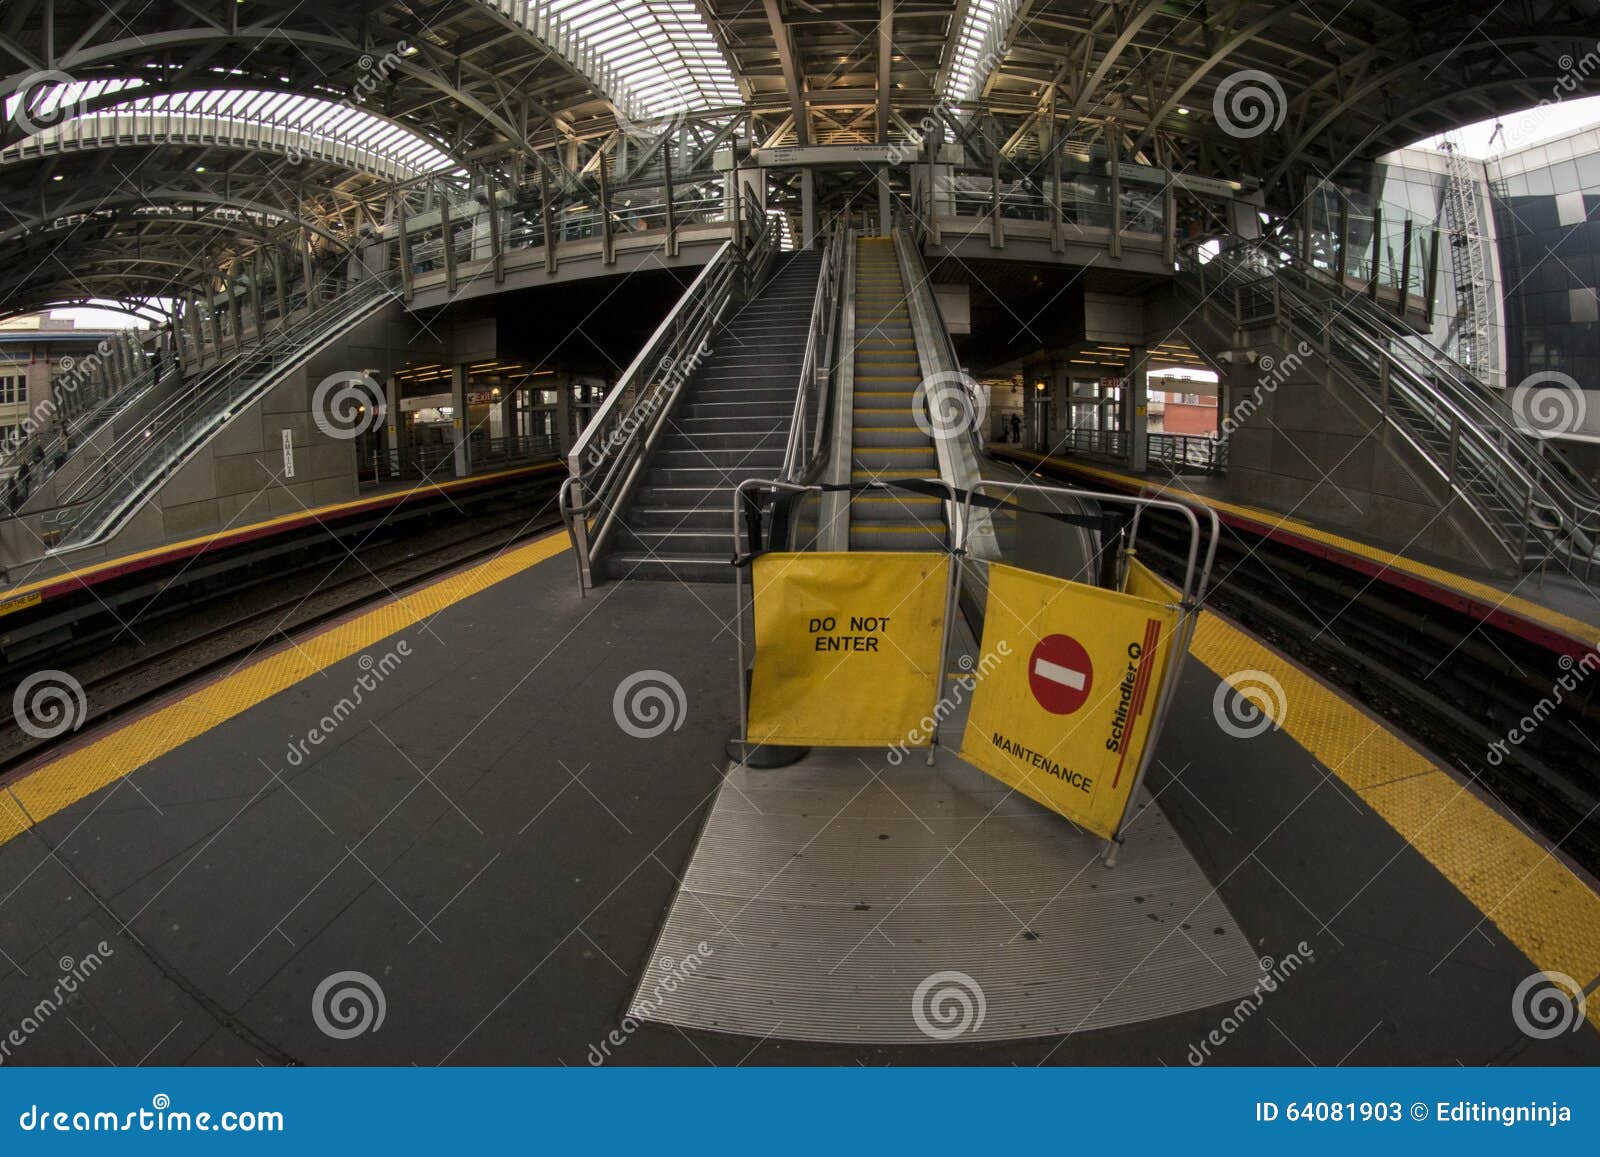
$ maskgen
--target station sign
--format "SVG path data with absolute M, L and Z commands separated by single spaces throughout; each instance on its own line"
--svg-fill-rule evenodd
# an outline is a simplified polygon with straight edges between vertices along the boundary
M 748 742 L 794 746 L 927 746 L 930 738 L 922 726 L 939 695 L 942 647 L 951 573 L 949 556 L 939 553 L 855 552 L 764 553 L 752 562 L 754 659 L 747 718 Z
M 1143 598 L 991 563 L 981 653 L 1004 656 L 974 691 L 960 755 L 974 766 L 1093 832 L 1110 839 L 1119 826 L 1135 782 L 1178 637 L 1179 609 L 1164 598 Z

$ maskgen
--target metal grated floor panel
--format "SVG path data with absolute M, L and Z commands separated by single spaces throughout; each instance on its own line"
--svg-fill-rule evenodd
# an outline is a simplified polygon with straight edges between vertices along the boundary
M 1146 804 L 1112 870 L 1099 863 L 1100 842 L 943 751 L 932 769 L 918 752 L 898 768 L 886 766 L 880 751 L 816 750 L 798 765 L 776 770 L 729 771 L 629 1011 L 635 1017 L 704 1030 L 808 1041 L 879 1043 L 1012 1039 L 1070 1033 L 1166 1016 L 1240 998 L 1260 976 L 1256 953 L 1158 808 Z

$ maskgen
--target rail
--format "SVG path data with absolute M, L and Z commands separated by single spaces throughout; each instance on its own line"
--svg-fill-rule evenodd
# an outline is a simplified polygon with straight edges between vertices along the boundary
M 837 345 L 844 288 L 843 278 L 848 265 L 846 250 L 854 242 L 853 232 L 840 225 L 835 227 L 824 250 L 808 327 L 807 341 L 799 375 L 798 386 L 781 477 L 797 484 L 806 481 L 822 457 L 826 443 L 825 432 L 830 409 L 832 372 Z
M 1175 474 L 1196 473 L 1219 475 L 1225 472 L 1227 463 L 1227 440 L 1200 435 L 1171 434 L 1162 432 L 1147 434 L 1147 462 L 1162 465 Z
M 593 586 L 593 562 L 603 547 L 674 404 L 707 351 L 711 337 L 731 301 L 751 292 L 764 274 L 775 247 L 776 230 L 752 195 L 747 202 L 746 219 L 759 223 L 747 248 L 733 240 L 724 242 L 634 358 L 568 452 L 568 477 L 560 489 L 559 504 L 573 543 L 581 590 Z
M 1202 264 L 1186 257 L 1185 272 L 1198 287 L 1202 300 L 1213 306 L 1219 297 L 1236 302 L 1237 284 L 1271 278 L 1275 317 L 1309 354 L 1312 350 L 1422 458 L 1490 531 L 1519 566 L 1563 556 L 1593 565 L 1600 515 L 1591 504 L 1565 487 L 1556 487 L 1551 465 L 1527 445 L 1529 436 L 1493 416 L 1486 400 L 1475 402 L 1458 389 L 1444 389 L 1438 376 L 1399 354 L 1388 341 L 1379 340 L 1357 314 L 1315 299 L 1277 273 L 1278 263 L 1261 247 L 1248 247 Z M 1241 324 L 1235 304 L 1234 324 Z
M 923 379 L 911 404 L 925 406 L 941 477 L 959 493 L 982 482 L 981 459 L 985 451 L 980 420 L 984 411 L 977 385 L 959 362 L 922 259 L 908 229 L 904 210 L 898 215 L 893 237 Z M 988 509 L 975 512 L 973 524 L 966 528 L 965 542 L 978 559 L 999 559 L 1000 548 Z M 952 502 L 946 514 L 953 526 L 959 514 Z

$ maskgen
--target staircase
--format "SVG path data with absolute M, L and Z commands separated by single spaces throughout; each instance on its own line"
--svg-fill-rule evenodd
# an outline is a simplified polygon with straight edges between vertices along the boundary
M 599 561 L 607 577 L 731 582 L 733 492 L 738 483 L 752 479 L 772 479 L 781 476 L 821 263 L 821 252 L 805 251 L 782 255 L 778 268 L 757 295 L 720 323 L 709 340 L 711 352 L 694 373 L 648 454 L 613 539 Z
M 939 477 L 940 470 L 932 436 L 917 424 L 913 413 L 924 401 L 916 394 L 921 375 L 905 287 L 892 238 L 859 238 L 856 251 L 855 315 L 852 420 L 852 482 Z M 945 549 L 945 526 L 941 500 L 935 497 L 888 491 L 868 491 L 851 497 L 849 541 L 851 550 L 907 551 Z

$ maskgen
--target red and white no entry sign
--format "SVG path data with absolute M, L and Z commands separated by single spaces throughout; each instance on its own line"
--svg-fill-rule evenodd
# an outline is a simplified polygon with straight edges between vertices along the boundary
M 1034 648 L 1030 657 L 1028 674 L 1030 688 L 1036 700 L 1045 710 L 1058 715 L 1070 714 L 1078 709 L 1087 701 L 1093 686 L 1093 667 L 1087 651 L 1076 639 L 1064 634 L 1053 634 L 1043 638 Z

